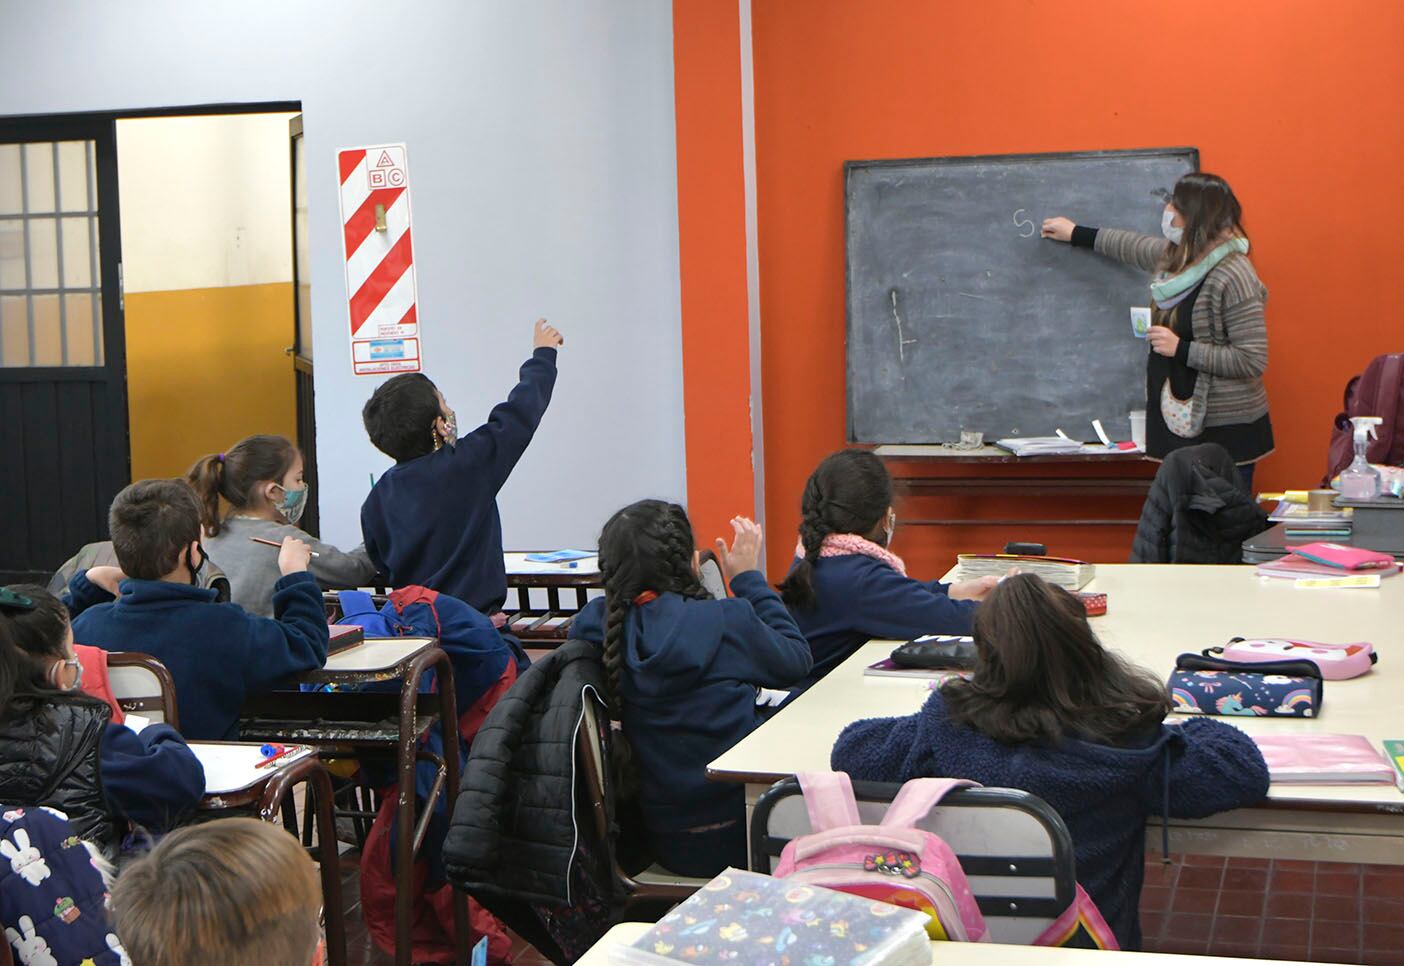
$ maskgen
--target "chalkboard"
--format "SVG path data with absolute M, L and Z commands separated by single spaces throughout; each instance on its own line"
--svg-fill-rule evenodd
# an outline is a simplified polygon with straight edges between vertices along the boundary
M 1149 305 L 1148 274 L 1085 250 L 1039 238 L 1042 219 L 1062 214 L 1081 224 L 1134 229 L 1158 235 L 1162 210 L 1177 179 L 1199 166 L 1196 148 L 846 162 L 848 437 L 853 442 L 925 444 L 955 441 L 963 430 L 982 430 L 986 439 L 1051 435 L 1060 427 L 1075 438 L 1096 441 L 1089 421 L 1099 417 L 1114 439 L 1130 439 L 1128 411 L 1145 407 L 1146 342 L 1133 335 L 1129 308 Z

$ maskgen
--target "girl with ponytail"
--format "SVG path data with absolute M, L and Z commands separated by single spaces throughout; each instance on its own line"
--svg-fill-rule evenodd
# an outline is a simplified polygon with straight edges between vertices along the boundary
M 355 587 L 371 583 L 377 572 L 362 547 L 348 553 L 315 538 L 297 527 L 311 493 L 303 479 L 304 461 L 299 449 L 283 436 L 257 435 L 243 439 L 225 453 L 207 455 L 196 462 L 186 476 L 200 499 L 204 546 L 213 561 L 230 579 L 232 601 L 253 614 L 272 618 L 274 586 L 282 575 L 278 562 L 278 549 L 255 542 L 253 537 L 280 543 L 290 538 L 308 543 L 314 554 L 308 569 L 326 587 Z
M 802 499 L 802 514 L 795 562 L 779 590 L 812 648 L 814 667 L 798 690 L 803 690 L 829 672 L 870 639 L 909 639 L 928 634 L 969 634 L 975 605 L 995 586 L 996 578 L 946 584 L 920 581 L 907 576 L 904 562 L 888 549 L 896 527 L 891 478 L 880 458 L 866 450 L 843 450 L 826 457 L 807 480 Z
M 606 594 L 583 609 L 572 626 L 572 636 L 602 644 L 611 716 L 620 721 L 636 767 L 646 836 L 655 858 L 673 873 L 710 878 L 728 865 L 744 867 L 746 856 L 743 789 L 706 780 L 706 764 L 746 736 L 762 720 L 756 707 L 757 687 L 789 688 L 808 672 L 811 661 L 808 646 L 783 604 L 758 571 L 762 530 L 749 519 L 735 518 L 732 547 L 717 539 L 717 555 L 735 597 L 714 600 L 703 588 L 697 574 L 698 553 L 687 513 L 677 505 L 649 499 L 623 508 L 606 523 L 599 541 L 600 564 Z

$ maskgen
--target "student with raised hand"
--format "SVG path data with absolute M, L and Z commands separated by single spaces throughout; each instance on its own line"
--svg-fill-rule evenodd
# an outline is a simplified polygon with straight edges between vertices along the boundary
M 282 576 L 278 563 L 278 548 L 256 542 L 255 538 L 281 544 L 287 536 L 306 543 L 313 553 L 308 569 L 324 588 L 353 588 L 370 583 L 377 571 L 363 547 L 346 553 L 311 536 L 297 526 L 308 503 L 309 487 L 303 478 L 304 460 L 300 450 L 287 438 L 276 435 L 254 435 L 241 440 L 226 452 L 202 457 L 186 474 L 200 501 L 204 545 L 211 558 L 230 580 L 232 601 L 254 615 L 272 617 L 274 586 Z M 228 505 L 229 511 L 221 513 L 221 498 Z
M 1180 447 L 1201 443 L 1218 443 L 1227 449 L 1238 466 L 1245 492 L 1251 493 L 1255 463 L 1275 449 L 1263 376 L 1269 355 L 1264 309 L 1267 292 L 1248 257 L 1249 241 L 1242 223 L 1242 207 L 1225 179 L 1198 171 L 1180 178 L 1162 212 L 1162 239 L 1126 230 L 1079 225 L 1062 216 L 1043 221 L 1042 237 L 1091 250 L 1154 274 L 1150 289 L 1153 324 L 1148 333 L 1146 455 L 1158 461 Z
M 305 542 L 286 536 L 276 558 L 282 575 L 273 588 L 274 619 L 251 615 L 234 603 L 216 603 L 214 591 L 198 587 L 197 575 L 207 559 L 201 544 L 201 510 L 194 492 L 185 479 L 156 479 L 134 482 L 116 495 L 109 512 L 109 527 L 119 567 L 97 567 L 74 575 L 66 598 L 78 642 L 112 651 L 138 651 L 159 659 L 170 671 L 175 683 L 182 733 L 191 740 L 230 740 L 237 738 L 239 713 L 249 695 L 273 689 L 295 674 L 324 666 L 330 637 L 319 586 L 307 569 L 311 553 Z
M 706 780 L 706 765 L 750 733 L 762 721 L 756 707 L 757 687 L 788 688 L 804 676 L 811 664 L 808 646 L 781 601 L 758 570 L 762 531 L 752 520 L 735 518 L 733 546 L 717 541 L 719 558 L 735 597 L 715 600 L 697 579 L 698 555 L 687 513 L 677 505 L 648 499 L 619 510 L 606 524 L 599 539 L 600 565 L 606 593 L 583 608 L 571 628 L 574 637 L 602 643 L 611 715 L 622 722 L 623 735 L 632 749 L 648 843 L 659 863 L 682 875 L 710 877 L 728 866 L 746 866 L 746 836 L 743 788 Z
M 50 806 L 65 813 L 77 834 L 113 858 L 129 824 L 158 834 L 174 827 L 195 809 L 206 788 L 203 767 L 177 731 L 166 724 L 151 723 L 138 734 L 124 725 L 111 723 L 108 705 L 82 692 L 82 665 L 76 660 L 68 612 L 62 602 L 38 586 L 14 585 L 0 589 L 0 802 L 10 806 Z
M 1193 716 L 1176 725 L 1166 723 L 1170 702 L 1163 683 L 1104 648 L 1090 628 L 1083 605 L 1069 593 L 1027 573 L 1001 581 L 977 611 L 973 628 L 978 658 L 972 678 L 946 681 L 914 716 L 856 721 L 841 733 L 831 753 L 831 766 L 862 780 L 895 783 L 919 777 L 959 777 L 991 786 L 1023 789 L 1043 799 L 1061 815 L 1072 834 L 1078 878 L 1126 950 L 1142 945 L 1138 913 L 1148 816 L 1197 818 L 1256 804 L 1268 794 L 1268 769 L 1253 739 L 1223 722 Z
M 373 445 L 397 462 L 376 481 L 361 509 L 362 528 L 370 558 L 393 586 L 420 585 L 457 597 L 491 617 L 501 612 L 507 589 L 497 495 L 530 443 L 550 401 L 557 374 L 556 359 L 564 338 L 542 318 L 535 327 L 532 356 L 520 368 L 520 381 L 504 401 L 493 408 L 484 424 L 460 438 L 456 415 L 435 385 L 420 373 L 396 375 L 377 387 L 363 408 L 363 422 Z
M 922 581 L 907 576 L 904 562 L 888 550 L 896 525 L 891 477 L 879 457 L 866 450 L 841 450 L 825 458 L 807 480 L 802 499 L 800 533 L 794 564 L 780 587 L 781 594 L 813 651 L 814 666 L 800 690 L 819 680 L 871 638 L 906 640 L 929 634 L 968 634 L 977 604 L 995 584 L 996 577 L 948 584 Z

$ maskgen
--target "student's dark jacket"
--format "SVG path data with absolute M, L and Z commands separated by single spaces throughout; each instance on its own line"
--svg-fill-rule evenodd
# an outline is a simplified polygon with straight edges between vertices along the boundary
M 1134 563 L 1241 564 L 1243 541 L 1269 528 L 1268 517 L 1251 495 L 1240 489 L 1240 475 L 1228 451 L 1218 444 L 1210 443 L 1178 449 L 1169 454 L 1159 469 L 1143 507 L 1130 559 Z
M 820 558 L 813 566 L 813 581 L 817 601 L 813 608 L 790 608 L 796 622 L 807 639 L 813 655 L 813 669 L 796 690 L 803 690 L 826 675 L 870 639 L 908 640 L 927 634 L 969 634 L 977 602 L 953 600 L 948 596 L 949 585 L 937 581 L 925 582 L 905 576 L 879 559 L 856 554 Z
M 74 640 L 112 652 L 133 651 L 149 654 L 165 664 L 174 679 L 182 733 L 190 740 L 231 740 L 237 738 L 240 709 L 250 695 L 271 690 L 291 675 L 323 666 L 327 657 L 328 629 L 320 587 L 310 572 L 295 573 L 281 578 L 274 587 L 274 618 L 255 617 L 233 603 L 216 603 L 214 591 L 172 582 L 128 579 L 122 582 L 118 599 L 90 582 L 81 571 L 73 577 L 65 599 L 73 616 Z
M 203 768 L 178 733 L 167 725 L 151 724 L 139 735 L 122 725 L 109 724 L 109 707 L 93 698 L 63 695 L 22 716 L 0 721 L 0 802 L 31 807 L 46 805 L 65 812 L 78 834 L 112 855 L 128 821 L 156 833 L 171 829 L 199 802 L 205 787 Z
M 639 770 L 641 807 L 652 840 L 676 831 L 741 819 L 745 809 L 741 786 L 707 781 L 706 765 L 748 735 L 762 721 L 755 706 L 756 687 L 787 688 L 800 681 L 812 666 L 808 646 L 780 599 L 757 571 L 735 575 L 730 584 L 735 598 L 696 600 L 669 593 L 629 610 L 624 631 L 621 722 Z M 571 635 L 602 644 L 604 637 L 604 600 L 598 598 L 583 609 L 572 625 Z
M 376 481 L 361 509 L 362 532 L 370 559 L 393 586 L 420 585 L 458 598 L 489 615 L 501 609 L 506 597 L 506 579 L 497 496 L 532 439 L 551 398 L 557 374 L 555 348 L 538 348 L 521 368 L 519 381 L 506 400 L 492 410 L 486 423 L 461 438 L 455 445 L 394 465 Z
M 972 729 L 949 722 L 942 693 L 934 692 L 919 713 L 901 718 L 871 719 L 850 724 L 838 737 L 831 756 L 832 768 L 869 781 L 902 782 L 915 777 L 950 777 L 970 779 L 988 786 L 1018 788 L 1039 796 L 1060 813 L 1072 834 L 1078 877 L 1125 949 L 1141 948 L 1138 902 L 1142 885 L 1147 816 L 1155 815 L 1194 819 L 1258 803 L 1268 794 L 1268 771 L 1260 752 L 1248 736 L 1224 723 L 1193 717 L 1176 726 L 1162 725 L 1143 740 L 1120 748 L 1067 739 L 1058 744 L 1004 745 Z

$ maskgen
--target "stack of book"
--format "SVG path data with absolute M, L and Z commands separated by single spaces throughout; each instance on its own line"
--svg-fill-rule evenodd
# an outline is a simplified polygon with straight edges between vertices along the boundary
M 1095 577 L 1095 565 L 1078 559 L 1032 555 L 996 554 L 959 554 L 958 559 L 960 580 L 969 580 L 987 576 L 1005 576 L 1012 567 L 1024 573 L 1036 574 L 1048 582 L 1071 591 L 1079 591 Z
M 1335 538 L 1350 537 L 1352 530 L 1352 511 L 1348 508 L 1312 512 L 1306 504 L 1284 501 L 1280 502 L 1269 518 L 1270 522 L 1284 524 L 1286 537 Z

